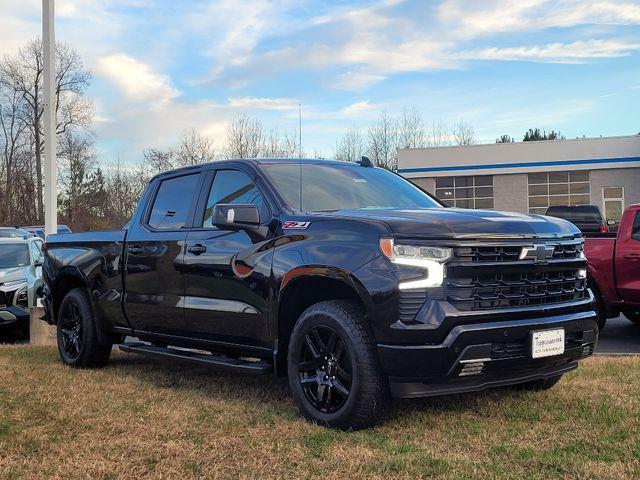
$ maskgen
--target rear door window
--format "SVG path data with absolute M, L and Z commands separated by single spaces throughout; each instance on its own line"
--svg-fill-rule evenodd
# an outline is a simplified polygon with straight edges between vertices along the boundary
M 152 228 L 158 230 L 175 230 L 184 228 L 186 224 L 193 199 L 197 192 L 199 178 L 200 174 L 192 174 L 163 180 L 157 192 L 149 218 L 148 225 Z

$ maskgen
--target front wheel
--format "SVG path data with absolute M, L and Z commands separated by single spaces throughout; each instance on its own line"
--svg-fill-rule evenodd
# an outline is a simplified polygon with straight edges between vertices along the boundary
M 111 353 L 112 345 L 101 345 L 98 341 L 94 319 L 90 303 L 86 293 L 83 289 L 75 288 L 68 292 L 61 304 L 57 320 L 57 339 L 59 354 L 63 363 L 72 367 L 83 368 L 92 368 L 105 366 Z
M 307 418 L 320 424 L 334 428 L 355 430 L 368 427 L 380 421 L 384 414 L 389 399 L 387 383 L 380 369 L 372 336 L 365 322 L 361 308 L 356 303 L 345 301 L 326 301 L 311 306 L 301 315 L 292 332 L 288 352 L 287 362 L 289 383 L 298 407 Z

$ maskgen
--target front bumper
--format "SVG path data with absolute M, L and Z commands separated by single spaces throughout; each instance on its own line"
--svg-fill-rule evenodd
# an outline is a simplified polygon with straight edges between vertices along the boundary
M 29 321 L 29 313 L 28 311 L 16 306 L 9 306 L 0 308 L 0 327 L 5 326 L 12 326 L 16 324 Z
M 516 384 L 565 373 L 577 367 L 577 362 L 593 353 L 597 340 L 597 330 L 595 313 L 590 310 L 542 317 L 458 325 L 451 330 L 440 344 L 404 345 L 378 344 L 378 352 L 383 371 L 388 375 L 392 395 L 403 398 L 429 396 L 479 390 L 495 386 Z M 532 331 L 563 327 L 565 331 L 565 352 L 560 355 L 536 359 L 530 357 L 530 335 Z

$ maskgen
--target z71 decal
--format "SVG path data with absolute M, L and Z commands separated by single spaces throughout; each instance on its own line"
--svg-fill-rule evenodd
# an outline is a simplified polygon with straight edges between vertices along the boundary
M 288 220 L 290 221 L 285 221 L 283 224 L 283 228 L 284 230 L 289 229 L 307 229 L 311 222 L 296 221 Z

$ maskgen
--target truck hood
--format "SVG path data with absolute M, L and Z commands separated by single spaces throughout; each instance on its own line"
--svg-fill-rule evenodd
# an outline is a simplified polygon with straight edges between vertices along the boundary
M 571 223 L 558 218 L 488 210 L 477 210 L 454 208 L 436 208 L 432 209 L 408 210 L 344 210 L 337 212 L 332 212 L 331 216 L 377 220 L 386 223 L 397 237 L 418 238 L 556 238 L 581 236 L 580 231 Z
M 29 274 L 29 266 L 22 267 L 15 267 L 3 269 L 0 269 L 0 284 L 4 283 L 18 280 L 27 279 Z

